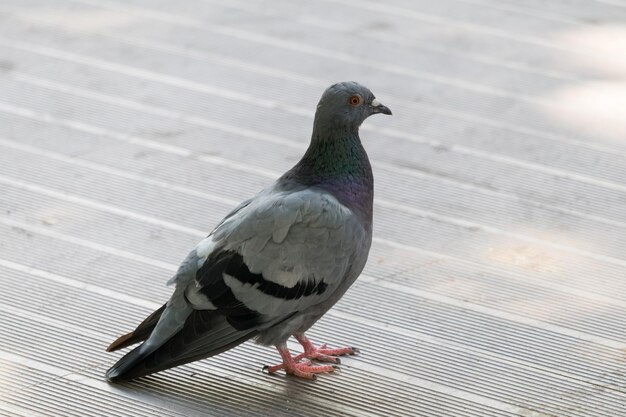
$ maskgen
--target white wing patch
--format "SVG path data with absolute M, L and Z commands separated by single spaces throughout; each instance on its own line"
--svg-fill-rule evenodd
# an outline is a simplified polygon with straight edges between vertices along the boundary
M 257 285 L 245 284 L 229 275 L 223 273 L 224 281 L 231 290 L 236 298 L 245 305 L 251 308 L 258 313 L 272 317 L 282 316 L 285 311 L 297 311 L 302 299 L 287 300 L 270 295 L 264 293 L 257 288 Z
M 188 286 L 185 291 L 185 297 L 194 308 L 194 309 L 205 310 L 217 310 L 217 308 L 205 295 L 200 293 L 197 286 Z
M 212 235 L 203 240 L 197 245 L 195 249 L 198 260 L 197 267 L 200 268 L 204 263 L 208 257 L 213 251 L 216 245 Z

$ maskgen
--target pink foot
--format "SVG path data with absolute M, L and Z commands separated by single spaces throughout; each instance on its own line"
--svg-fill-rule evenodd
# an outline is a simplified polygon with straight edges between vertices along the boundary
M 331 372 L 337 367 L 326 365 L 312 366 L 310 359 L 322 362 L 327 362 L 339 364 L 341 360 L 336 356 L 351 355 L 358 353 L 358 349 L 350 347 L 328 349 L 325 343 L 316 348 L 311 341 L 303 334 L 296 334 L 295 337 L 304 348 L 304 352 L 293 357 L 286 348 L 276 346 L 283 359 L 283 363 L 273 366 L 267 366 L 263 369 L 270 373 L 274 373 L 281 369 L 285 369 L 288 375 L 289 374 L 309 379 L 313 379 L 314 373 L 324 373 Z M 301 376 L 302 372 L 309 375 Z M 292 361 L 294 366 L 290 366 Z M 305 361 L 300 362 L 303 358 Z
M 276 347 L 283 360 L 283 363 L 275 366 L 268 366 L 264 367 L 264 370 L 271 374 L 276 372 L 281 369 L 285 369 L 286 373 L 300 378 L 312 380 L 316 378 L 315 374 L 322 373 L 329 373 L 334 371 L 336 367 L 333 365 L 312 365 L 310 360 L 305 360 L 301 362 L 296 362 L 296 359 L 299 355 L 293 358 L 286 346 Z
M 331 349 L 327 348 L 327 344 L 323 344 L 316 348 L 311 341 L 303 334 L 296 334 L 295 337 L 305 350 L 300 356 L 323 362 L 340 363 L 340 359 L 337 356 L 353 355 L 358 353 L 358 349 L 351 347 L 346 347 Z

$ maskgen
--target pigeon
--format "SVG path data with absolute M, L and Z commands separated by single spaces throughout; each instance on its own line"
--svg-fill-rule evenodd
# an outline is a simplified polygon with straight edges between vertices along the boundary
M 391 111 L 376 98 L 369 89 L 355 82 L 335 83 L 324 91 L 316 110 L 310 145 L 299 162 L 267 188 L 234 209 L 188 255 L 168 283 L 176 285 L 171 298 L 160 308 L 147 317 L 135 330 L 118 338 L 106 350 L 113 351 L 144 342 L 125 355 L 105 373 L 109 382 L 126 381 L 222 353 L 250 339 L 263 346 L 276 346 L 283 363 L 263 368 L 271 374 L 283 369 L 287 375 L 314 380 L 316 375 L 334 371 L 341 355 L 355 354 L 357 349 L 349 347 L 330 349 L 325 345 L 315 346 L 304 333 L 337 302 L 361 273 L 366 263 L 372 240 L 373 176 L 370 163 L 359 137 L 359 127 L 366 118 L 377 113 L 391 115 Z M 303 346 L 303 353 L 292 357 L 286 341 L 292 336 Z M 311 360 L 328 364 L 313 364 Z

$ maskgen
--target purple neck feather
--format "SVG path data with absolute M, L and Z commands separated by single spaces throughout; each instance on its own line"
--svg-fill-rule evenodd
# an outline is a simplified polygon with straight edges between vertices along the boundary
M 358 130 L 350 131 L 333 129 L 332 134 L 328 130 L 320 132 L 319 129 L 314 129 L 314 134 L 310 145 L 302 159 L 290 170 L 281 177 L 280 182 L 286 186 L 300 185 L 321 188 L 334 196 L 343 204 L 355 212 L 367 224 L 371 225 L 373 197 L 373 177 L 370 162 L 360 140 Z

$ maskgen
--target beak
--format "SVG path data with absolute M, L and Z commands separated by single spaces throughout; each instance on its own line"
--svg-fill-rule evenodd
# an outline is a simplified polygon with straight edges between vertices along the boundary
M 381 103 L 376 98 L 372 100 L 371 104 L 372 108 L 372 112 L 373 114 L 380 113 L 388 115 L 392 115 L 392 113 L 390 109 Z

